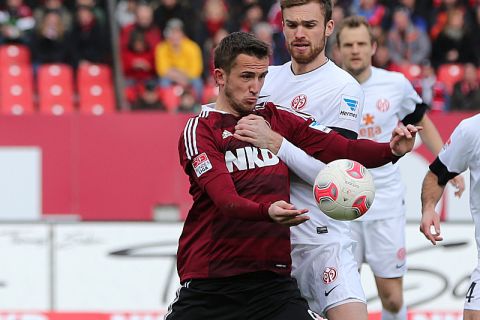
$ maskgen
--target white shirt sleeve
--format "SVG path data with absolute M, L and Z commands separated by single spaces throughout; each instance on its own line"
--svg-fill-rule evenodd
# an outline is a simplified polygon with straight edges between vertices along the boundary
M 464 131 L 464 128 L 461 123 L 454 131 L 448 141 L 440 152 L 438 156 L 440 160 L 447 168 L 449 172 L 456 173 L 460 173 L 464 171 L 468 168 L 468 164 L 472 156 L 472 142 L 466 131 Z
M 312 157 L 302 150 L 284 138 L 281 145 L 277 155 L 289 168 L 292 171 L 299 177 L 310 185 L 314 186 L 313 185 L 316 177 L 319 171 L 325 167 L 324 163 Z
M 413 87 L 409 80 L 402 76 L 402 84 L 403 90 L 402 99 L 400 104 L 400 108 L 398 114 L 399 119 L 404 119 L 408 115 L 414 112 L 416 108 L 416 105 L 422 102 L 422 100 L 418 94 Z

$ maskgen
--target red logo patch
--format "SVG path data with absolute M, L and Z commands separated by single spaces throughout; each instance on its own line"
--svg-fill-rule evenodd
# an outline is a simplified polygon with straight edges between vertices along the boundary
M 291 103 L 291 108 L 295 110 L 301 110 L 306 105 L 307 101 L 307 96 L 303 94 L 300 94 L 293 99 Z
M 331 283 L 336 280 L 337 274 L 337 272 L 335 268 L 331 267 L 326 267 L 323 273 L 323 281 L 326 285 L 327 284 Z
M 386 99 L 382 99 L 384 98 L 380 99 L 379 99 L 376 104 L 377 109 L 381 112 L 385 112 L 389 110 L 390 104 L 390 102 Z
M 397 258 L 400 260 L 404 260 L 406 256 L 406 249 L 404 248 L 400 248 L 397 252 Z

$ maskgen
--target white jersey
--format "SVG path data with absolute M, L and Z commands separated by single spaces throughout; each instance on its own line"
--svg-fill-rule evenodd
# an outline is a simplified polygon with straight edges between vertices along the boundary
M 392 132 L 399 122 L 408 115 L 415 111 L 416 105 L 423 102 L 409 81 L 401 73 L 388 71 L 371 66 L 371 76 L 361 85 L 365 94 L 365 101 L 359 134 L 359 138 L 368 139 L 380 142 L 389 142 Z M 376 192 L 372 206 L 366 214 L 356 221 L 375 220 L 404 215 L 404 197 L 405 189 L 398 165 L 390 163 L 378 168 L 369 169 L 374 179 Z
M 364 97 L 363 91 L 357 81 L 349 74 L 328 60 L 324 65 L 310 72 L 300 75 L 293 75 L 290 61 L 281 66 L 271 66 L 260 95 L 264 99 L 279 105 L 310 114 L 320 123 L 326 126 L 344 128 L 358 133 L 360 119 L 362 112 Z M 312 185 L 317 174 L 324 165 L 289 143 L 284 141 L 278 155 L 296 175 L 292 175 L 290 192 L 291 196 L 291 202 L 298 208 L 309 208 L 310 220 L 298 226 L 291 228 L 291 243 L 313 244 L 334 242 L 351 231 L 348 222 L 341 222 L 329 218 L 318 209 L 312 194 Z
M 475 233 L 477 248 L 480 258 L 480 128 L 480 114 L 479 114 L 464 120 L 458 125 L 445 145 L 438 155 L 439 160 L 445 165 L 449 172 L 454 173 L 460 173 L 470 168 L 470 207 L 472 216 L 475 226 Z

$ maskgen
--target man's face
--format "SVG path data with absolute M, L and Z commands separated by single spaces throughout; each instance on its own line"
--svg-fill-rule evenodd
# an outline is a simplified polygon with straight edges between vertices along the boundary
M 371 60 L 377 46 L 371 42 L 370 36 L 366 27 L 362 25 L 362 26 L 355 28 L 345 28 L 341 30 L 340 35 L 339 51 L 341 55 L 343 67 L 351 74 L 355 76 L 359 75 L 369 68 L 371 65 Z
M 269 60 L 268 57 L 260 59 L 256 57 L 243 54 L 238 55 L 232 68 L 228 75 L 223 69 L 215 69 L 216 80 L 220 88 L 220 95 L 224 95 L 224 100 L 227 104 L 226 111 L 238 116 L 244 115 L 250 113 L 256 105 L 259 93 L 264 83 L 265 77 L 268 71 Z
M 304 5 L 287 8 L 283 9 L 283 22 L 284 26 L 283 30 L 286 39 L 287 47 L 294 61 L 300 64 L 308 64 L 314 61 L 324 51 L 325 47 L 326 36 L 330 36 L 333 30 L 333 21 L 329 21 L 325 27 L 324 14 L 322 8 L 318 3 L 309 3 Z

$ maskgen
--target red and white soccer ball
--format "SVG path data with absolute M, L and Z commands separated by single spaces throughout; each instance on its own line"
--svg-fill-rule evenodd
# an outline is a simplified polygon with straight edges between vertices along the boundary
M 353 220 L 365 214 L 371 206 L 373 202 L 375 194 L 375 188 L 373 179 L 369 171 L 362 165 L 356 161 L 345 159 L 339 159 L 331 162 L 324 168 L 317 175 L 313 189 L 313 194 L 319 208 L 323 212 L 328 216 L 337 220 Z

